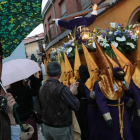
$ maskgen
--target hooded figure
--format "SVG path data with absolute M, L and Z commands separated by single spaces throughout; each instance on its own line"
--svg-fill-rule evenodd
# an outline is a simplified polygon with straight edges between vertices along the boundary
M 65 75 L 65 79 L 63 80 L 63 84 L 67 86 L 71 85 L 70 84 L 69 80 L 73 77 L 73 70 L 69 61 L 65 53 L 64 53 L 65 67 L 65 73 L 66 71 Z
M 130 85 L 131 76 L 133 71 L 133 67 L 131 63 L 118 49 L 111 44 L 111 46 L 114 52 L 121 67 L 125 73 L 124 72 L 125 87 L 123 83 L 123 85 L 126 90 L 124 97 L 123 96 L 124 100 L 125 106 L 129 116 L 129 124 L 131 123 L 133 112 L 133 105 L 134 101 L 132 91 L 132 87 Z M 120 77 L 120 80 L 124 81 L 121 79 L 122 75 L 118 75 L 119 79 Z
M 111 63 L 114 69 L 115 68 L 120 66 L 114 61 L 106 54 L 105 54 Z
M 65 63 L 63 59 L 62 59 L 60 63 L 61 67 L 61 76 L 59 80 L 62 84 L 65 79 L 65 73 L 66 75 L 65 68 Z
M 95 99 L 95 95 L 94 97 L 92 93 L 91 95 L 91 91 L 94 85 L 95 81 L 97 81 L 98 80 L 99 70 L 96 64 L 88 51 L 84 45 L 82 44 L 83 49 L 85 58 L 86 60 L 87 65 L 89 74 L 87 73 L 87 77 L 86 74 L 82 74 L 80 73 L 80 77 L 84 80 L 85 84 L 84 86 L 84 90 L 86 94 L 87 102 L 87 111 L 88 127 L 88 132 L 89 140 L 98 140 L 99 138 L 97 126 L 97 112 L 98 110 Z M 88 74 L 89 76 L 89 77 L 87 80 Z M 78 70 L 80 71 L 80 69 Z
M 131 81 L 132 90 L 136 105 L 134 109 L 134 112 L 132 124 L 131 127 L 132 125 L 132 132 L 135 140 L 139 140 L 140 138 L 140 124 L 139 126 L 140 122 L 140 32 L 138 36 L 137 50 L 134 64 L 134 70 Z
M 133 70 L 133 67 L 130 61 L 119 51 L 116 47 L 111 44 L 111 46 L 114 52 L 121 67 L 124 71 L 125 73 L 125 81 L 130 84 L 130 82 Z
M 88 69 L 85 65 L 81 65 L 79 68 L 79 74 L 80 78 L 76 81 L 79 82 L 78 90 L 78 94 L 75 96 L 79 99 L 80 103 L 80 108 L 79 110 L 75 112 L 77 118 L 81 131 L 81 140 L 88 140 L 88 132 L 87 119 L 88 121 L 87 116 L 87 101 L 85 89 L 85 83 L 90 76 L 88 70 Z
M 84 44 L 82 44 L 82 49 L 83 47 L 84 54 L 86 61 L 88 69 L 90 76 L 90 77 L 85 84 L 90 91 L 92 90 L 95 82 L 96 81 L 98 80 L 99 73 L 99 69 L 91 56 Z
M 114 73 L 113 67 L 111 63 L 103 51 L 101 47 L 95 39 L 96 46 L 96 50 L 98 55 L 101 71 L 100 77 L 99 75 L 100 80 L 95 86 L 95 94 L 96 102 L 100 111 L 98 114 L 98 121 L 97 119 L 99 129 L 100 139 L 109 140 L 133 140 L 129 124 L 129 119 L 126 110 L 124 106 L 123 97 L 125 90 L 124 92 L 122 81 L 115 78 Z M 121 70 L 118 70 L 114 72 L 118 72 Z
M 70 80 L 70 83 L 75 83 L 77 79 L 81 78 L 79 76 L 79 68 L 81 64 L 80 57 L 79 55 L 77 46 L 76 45 L 75 52 L 75 57 L 74 70 L 74 78 L 73 76 Z

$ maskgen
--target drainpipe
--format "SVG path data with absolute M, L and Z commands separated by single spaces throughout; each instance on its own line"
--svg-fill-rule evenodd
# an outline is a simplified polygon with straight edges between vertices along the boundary
M 54 4 L 53 1 L 54 0 L 50 0 L 50 2 L 52 5 L 54 18 L 56 19 L 55 10 Z M 57 37 L 58 35 L 57 25 L 55 23 L 56 35 Z

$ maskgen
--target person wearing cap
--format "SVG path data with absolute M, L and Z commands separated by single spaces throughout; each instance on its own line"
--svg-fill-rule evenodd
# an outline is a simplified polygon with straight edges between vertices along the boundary
M 133 138 L 129 124 L 129 117 L 125 108 L 124 103 L 123 97 L 125 93 L 125 89 L 123 86 L 123 79 L 119 79 L 119 77 L 116 77 L 115 78 L 113 67 L 111 63 L 103 51 L 101 47 L 95 39 L 96 46 L 96 50 L 99 62 L 100 63 L 101 73 L 99 77 L 100 78 L 98 82 L 96 83 L 95 88 L 95 94 L 96 102 L 100 111 L 98 115 L 98 124 L 100 136 L 100 139 L 111 140 L 134 140 Z M 117 76 L 120 75 L 124 72 L 123 71 L 119 69 L 114 72 L 117 73 Z
M 63 21 L 59 19 L 52 19 L 53 22 L 54 20 L 56 25 L 61 27 L 72 31 L 73 32 L 75 28 L 80 27 L 78 26 L 83 26 L 84 24 L 84 27 L 88 27 L 89 26 L 96 20 L 97 12 L 97 4 L 95 4 L 92 6 L 93 10 L 90 17 L 77 17 L 71 20 L 67 21 Z M 80 35 L 78 31 L 76 31 L 76 41 L 77 39 L 79 43 L 83 42 L 81 38 L 80 39 Z

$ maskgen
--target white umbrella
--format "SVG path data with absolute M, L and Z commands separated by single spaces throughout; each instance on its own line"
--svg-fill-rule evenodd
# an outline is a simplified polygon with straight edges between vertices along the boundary
M 15 59 L 17 60 L 12 60 L 3 64 L 2 71 L 2 78 L 1 76 L 3 86 L 6 86 L 18 81 L 22 80 L 27 78 L 33 74 L 41 70 L 37 63 L 31 60 L 27 59 Z

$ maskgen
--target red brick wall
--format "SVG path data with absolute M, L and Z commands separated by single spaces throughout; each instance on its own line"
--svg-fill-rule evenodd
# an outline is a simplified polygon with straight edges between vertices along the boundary
M 45 16 L 43 26 L 44 24 L 44 31 L 45 35 L 48 34 L 48 29 L 49 31 L 50 26 L 48 22 L 48 21 L 50 17 L 53 18 L 54 18 L 53 14 L 53 10 L 51 5 Z M 54 36 L 56 36 L 55 26 L 53 25 Z
M 65 2 L 65 3 L 67 14 L 68 15 L 75 13 L 79 11 L 81 11 L 82 7 L 81 9 L 81 0 L 64 0 Z M 47 12 L 44 19 L 44 31 L 45 35 L 47 34 L 49 27 L 48 20 L 51 15 L 51 18 L 55 18 L 53 16 L 53 12 L 52 5 Z M 61 16 L 60 2 L 63 0 L 55 0 L 54 3 L 56 18 L 60 18 L 62 15 Z M 99 4 L 98 3 L 102 1 L 100 0 L 91 0 L 93 4 L 95 3 Z M 54 36 L 56 37 L 55 23 L 53 26 Z M 58 31 L 58 34 L 62 33 L 61 32 L 60 27 L 57 27 Z M 46 24 L 46 28 L 45 26 Z
M 103 0 L 91 0 L 92 4 L 97 4 L 101 2 Z

